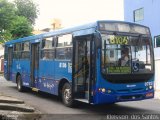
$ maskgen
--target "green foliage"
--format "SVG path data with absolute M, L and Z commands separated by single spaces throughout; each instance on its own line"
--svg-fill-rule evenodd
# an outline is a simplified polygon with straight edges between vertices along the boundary
M 3 31 L 2 33 L 1 31 L 0 38 L 0 44 L 2 44 L 12 39 L 12 33 L 11 35 L 10 31 Z
M 0 0 L 0 44 L 4 44 L 3 43 L 12 39 L 16 39 L 22 37 L 28 36 L 32 34 L 32 30 L 33 30 L 32 26 L 35 22 L 35 20 L 37 17 L 38 9 L 36 4 L 34 4 L 32 0 L 15 0 L 14 3 L 7 2 L 9 1 L 7 0 Z
M 14 18 L 16 9 L 15 8 L 13 4 L 8 2 L 7 0 L 0 0 L 0 32 L 2 32 L 2 31 L 10 28 L 11 26 L 11 22 Z
M 35 19 L 38 17 L 37 14 L 39 12 L 37 8 L 37 5 L 31 0 L 16 0 L 14 1 L 17 8 L 17 15 L 19 16 L 23 16 L 27 18 L 31 23 L 32 25 L 35 24 Z
M 22 16 L 16 16 L 14 20 L 12 22 L 12 29 L 11 27 L 10 31 L 12 35 L 13 39 L 15 39 L 28 36 L 31 35 L 32 29 L 32 24 L 31 26 L 30 22 L 28 22 L 27 18 L 26 18 Z

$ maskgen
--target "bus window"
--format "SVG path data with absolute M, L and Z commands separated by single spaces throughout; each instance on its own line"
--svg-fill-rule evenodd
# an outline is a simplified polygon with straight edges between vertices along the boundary
M 44 38 L 42 41 L 41 57 L 42 60 L 53 60 L 55 57 L 55 50 L 53 42 L 54 41 L 54 37 L 47 37 L 49 38 Z
M 43 49 L 41 52 L 41 59 L 44 60 L 53 60 L 55 57 L 54 58 L 55 54 L 55 50 L 53 49 Z
M 13 59 L 20 59 L 21 57 L 21 43 L 16 43 L 14 46 Z
M 58 38 L 58 42 L 57 47 L 61 47 L 70 46 L 72 45 L 72 35 L 70 34 L 66 34 L 68 35 L 59 36 Z
M 67 34 L 67 35 L 60 36 L 58 37 L 58 41 L 56 49 L 56 59 L 67 60 L 71 60 L 72 58 L 72 35 L 71 34 Z
M 72 47 L 66 47 L 65 50 L 65 55 L 66 59 L 69 59 L 69 61 L 72 57 Z
M 30 43 L 29 42 L 25 42 L 23 43 L 22 44 L 22 59 L 29 59 L 30 57 Z
M 56 51 L 56 59 L 60 59 L 71 60 L 72 58 L 72 47 L 66 47 L 62 48 L 57 48 Z
M 45 49 L 50 49 L 54 46 L 52 46 L 53 37 L 48 37 L 50 38 L 44 38 L 42 41 L 42 48 Z

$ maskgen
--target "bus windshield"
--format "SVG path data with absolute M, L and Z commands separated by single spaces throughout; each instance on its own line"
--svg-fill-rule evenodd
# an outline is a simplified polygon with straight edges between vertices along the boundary
M 102 34 L 102 59 L 101 64 L 102 72 L 104 75 L 111 74 L 137 74 L 152 73 L 153 71 L 153 58 L 151 55 L 151 48 L 150 38 L 144 35 L 136 36 L 132 36 L 116 35 L 106 34 Z

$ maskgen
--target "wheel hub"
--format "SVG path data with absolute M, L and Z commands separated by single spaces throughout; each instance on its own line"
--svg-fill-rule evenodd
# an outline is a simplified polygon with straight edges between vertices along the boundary
M 71 93 L 70 89 L 65 89 L 64 93 L 64 97 L 66 102 L 70 102 L 69 101 L 71 97 Z

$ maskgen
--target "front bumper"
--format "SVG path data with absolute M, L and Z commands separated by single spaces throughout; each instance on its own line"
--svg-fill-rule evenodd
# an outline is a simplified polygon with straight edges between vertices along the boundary
M 98 104 L 113 103 L 118 102 L 133 101 L 143 100 L 148 99 L 154 98 L 154 90 L 150 90 L 150 91 L 141 92 L 137 93 L 130 93 L 120 94 L 116 93 L 118 94 L 114 93 L 108 94 L 100 92 L 96 94 L 96 96 L 94 100 L 95 102 L 93 103 Z

